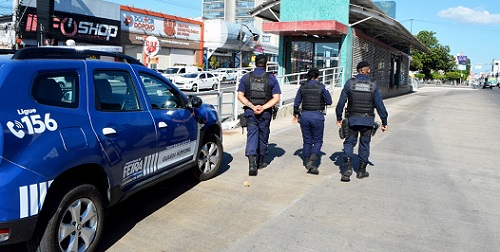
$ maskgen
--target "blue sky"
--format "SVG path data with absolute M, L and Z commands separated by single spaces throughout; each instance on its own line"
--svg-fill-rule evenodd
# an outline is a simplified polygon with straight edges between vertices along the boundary
M 422 30 L 433 31 L 440 44 L 450 46 L 451 54 L 456 55 L 463 52 L 471 61 L 473 65 L 485 64 L 480 68 L 475 65 L 473 71 L 489 71 L 493 59 L 500 59 L 500 5 L 499 0 L 396 0 L 396 19 L 415 35 Z M 133 5 L 139 8 L 149 9 L 183 17 L 201 17 L 201 0 L 106 0 L 108 1 L 126 5 Z M 0 13 L 10 13 L 6 10 L 12 5 L 12 0 L 0 0 Z

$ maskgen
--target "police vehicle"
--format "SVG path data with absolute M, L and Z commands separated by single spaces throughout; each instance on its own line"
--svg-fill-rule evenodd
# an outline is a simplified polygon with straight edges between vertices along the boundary
M 13 56 L 0 57 L 0 252 L 3 245 L 26 242 L 28 251 L 95 251 L 103 231 L 107 207 L 114 205 L 138 191 L 189 169 L 199 181 L 209 179 L 216 175 L 221 164 L 223 152 L 221 126 L 216 110 L 196 96 L 186 96 L 170 82 L 158 73 L 145 67 L 135 59 L 122 54 L 51 47 L 53 48 L 28 48 L 17 51 Z

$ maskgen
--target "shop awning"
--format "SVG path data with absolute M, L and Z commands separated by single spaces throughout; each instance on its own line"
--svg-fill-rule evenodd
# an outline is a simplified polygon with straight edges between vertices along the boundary
M 378 40 L 399 50 L 404 51 L 410 46 L 416 49 L 424 52 L 431 53 L 430 49 L 428 48 L 418 40 L 402 25 L 399 22 L 385 14 L 377 5 L 370 0 L 350 0 L 349 25 Z M 278 25 L 280 22 L 279 12 L 280 4 L 280 0 L 272 0 L 258 6 L 252 10 L 249 14 L 260 18 L 278 23 L 272 25 L 263 22 L 263 31 L 283 35 L 287 35 L 286 30 L 289 29 L 287 25 Z M 325 27 L 323 31 L 332 31 L 330 27 Z M 296 22 L 300 25 L 296 27 L 297 31 L 301 29 L 300 22 Z M 306 21 L 305 23 L 315 22 L 317 21 Z M 340 34 L 344 33 L 341 31 L 336 31 Z M 282 22 L 286 24 L 291 22 Z M 342 27 L 340 24 L 338 27 Z

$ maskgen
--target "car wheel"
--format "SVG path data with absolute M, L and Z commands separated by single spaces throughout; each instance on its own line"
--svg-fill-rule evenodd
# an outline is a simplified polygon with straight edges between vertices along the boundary
M 55 211 L 50 217 L 46 226 L 40 233 L 41 238 L 37 252 L 68 251 L 96 251 L 103 230 L 105 218 L 105 210 L 102 196 L 95 186 L 88 184 L 81 184 L 65 192 L 60 199 L 55 201 L 55 205 L 51 205 L 47 206 Z
M 226 77 L 224 77 L 223 76 L 222 81 L 226 81 Z
M 214 177 L 217 173 L 221 165 L 222 161 L 223 151 L 223 147 L 220 138 L 214 135 L 205 137 L 202 145 L 197 154 L 197 161 L 196 165 L 192 168 L 195 178 L 201 181 L 207 180 Z
M 215 90 L 217 89 L 217 84 L 213 84 L 212 89 Z
M 196 92 L 198 89 L 197 85 L 195 84 L 193 84 L 191 90 L 194 92 Z

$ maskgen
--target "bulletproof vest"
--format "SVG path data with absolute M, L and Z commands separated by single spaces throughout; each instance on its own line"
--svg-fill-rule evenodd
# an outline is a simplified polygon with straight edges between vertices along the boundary
M 272 99 L 272 91 L 269 85 L 270 73 L 265 72 L 261 74 L 254 74 L 252 71 L 249 75 L 249 78 L 246 78 L 245 83 L 245 97 L 251 101 L 255 105 L 263 105 Z
M 374 102 L 375 82 L 367 80 L 365 81 L 361 81 L 353 78 L 350 82 L 350 88 L 348 91 L 348 101 L 347 110 L 350 116 L 365 116 L 374 117 Z
M 319 111 L 324 110 L 325 106 L 325 102 L 322 93 L 322 84 L 304 84 L 300 87 L 300 91 L 302 98 L 302 109 L 306 111 Z

